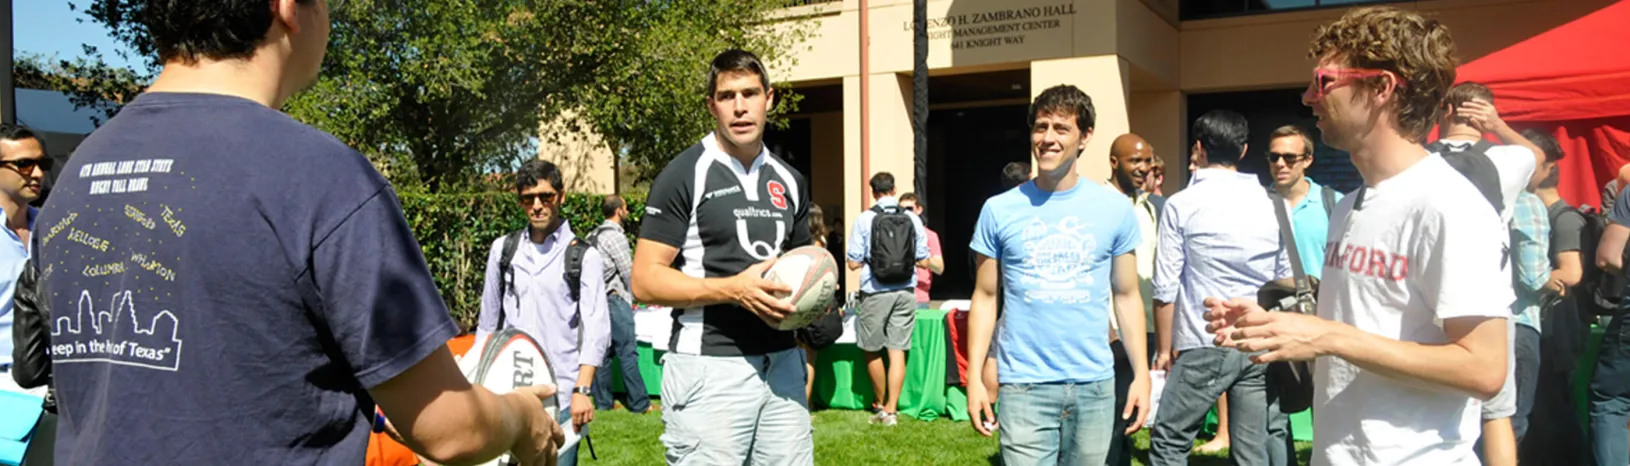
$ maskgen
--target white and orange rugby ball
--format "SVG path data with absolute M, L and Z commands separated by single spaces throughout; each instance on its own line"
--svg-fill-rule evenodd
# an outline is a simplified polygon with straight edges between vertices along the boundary
M 460 370 L 473 385 L 478 385 L 498 394 L 508 393 L 522 387 L 556 383 L 556 375 L 542 348 L 532 337 L 517 328 L 511 327 L 476 339 L 468 352 L 458 359 Z M 557 419 L 561 410 L 557 396 L 543 402 L 549 417 Z M 514 463 L 510 455 L 506 453 L 481 466 L 500 466 Z
M 808 326 L 827 312 L 833 301 L 838 278 L 836 261 L 826 249 L 816 246 L 803 246 L 784 253 L 768 271 L 764 278 L 787 285 L 792 289 L 791 293 L 778 296 L 795 307 L 795 311 L 782 320 L 778 328 L 782 330 L 793 330 Z

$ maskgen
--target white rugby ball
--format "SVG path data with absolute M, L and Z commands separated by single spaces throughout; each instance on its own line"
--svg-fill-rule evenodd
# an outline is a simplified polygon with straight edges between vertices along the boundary
M 521 387 L 556 383 L 555 373 L 540 345 L 524 331 L 511 327 L 477 339 L 466 354 L 459 359 L 460 369 L 470 382 L 499 394 L 507 393 Z M 560 409 L 557 396 L 542 402 L 550 418 L 557 419 Z M 493 466 L 513 464 L 512 457 L 507 453 L 481 466 Z
M 831 306 L 837 284 L 837 264 L 833 257 L 826 249 L 815 246 L 803 246 L 784 253 L 766 273 L 765 278 L 787 285 L 793 291 L 777 296 L 794 305 L 795 311 L 782 320 L 778 328 L 782 330 L 792 330 L 805 327 L 819 319 Z

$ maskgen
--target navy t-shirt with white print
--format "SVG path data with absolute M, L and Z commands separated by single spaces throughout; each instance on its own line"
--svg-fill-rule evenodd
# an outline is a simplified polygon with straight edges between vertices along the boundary
M 366 390 L 397 375 L 442 347 L 456 332 L 391 187 L 363 157 L 334 138 L 265 106 L 232 96 L 152 92 L 140 96 L 78 146 L 38 219 L 35 237 L 54 323 L 51 351 L 60 406 L 56 459 L 63 464 L 287 464 L 362 465 L 373 413 Z

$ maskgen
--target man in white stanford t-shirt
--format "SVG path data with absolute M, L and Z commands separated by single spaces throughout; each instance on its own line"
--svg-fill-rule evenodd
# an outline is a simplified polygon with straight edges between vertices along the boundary
M 1502 255 L 1508 241 L 1496 210 L 1467 178 L 1421 144 L 1437 117 L 1444 94 L 1454 80 L 1454 44 L 1445 25 L 1410 11 L 1384 7 L 1357 9 L 1317 31 L 1309 54 L 1319 62 L 1303 103 L 1312 107 L 1325 143 L 1348 152 L 1364 179 L 1364 187 L 1338 204 L 1330 224 L 1317 316 L 1264 311 L 1250 299 L 1208 298 L 1208 319 L 1217 344 L 1249 352 L 1267 352 L 1255 358 L 1258 363 L 1292 360 L 1314 360 L 1315 465 L 1426 464 L 1446 466 L 1479 464 L 1472 448 L 1479 434 L 1480 403 L 1499 392 L 1506 376 L 1506 318 L 1514 295 Z

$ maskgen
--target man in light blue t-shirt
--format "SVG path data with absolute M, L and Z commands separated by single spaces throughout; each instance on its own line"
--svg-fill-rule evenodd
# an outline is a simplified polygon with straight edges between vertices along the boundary
M 977 279 L 969 320 L 969 374 L 982 373 L 996 324 L 997 284 L 1003 282 L 1004 317 L 999 336 L 998 370 L 1000 414 L 993 417 L 988 389 L 979 378 L 968 383 L 968 408 L 974 428 L 985 436 L 999 430 L 1002 460 L 1007 464 L 1104 464 L 1112 436 L 1114 416 L 1130 419 L 1129 432 L 1141 427 L 1147 414 L 1150 386 L 1145 341 L 1145 323 L 1134 252 L 1141 238 L 1136 217 L 1127 197 L 1107 186 L 1082 181 L 1074 166 L 1092 133 L 1094 112 L 1090 98 L 1076 87 L 1061 85 L 1044 91 L 1030 107 L 1032 150 L 1039 171 L 1033 180 L 988 200 L 981 212 L 970 247 L 976 254 Z M 1114 362 L 1108 340 L 1111 295 L 1135 374 L 1125 407 L 1115 407 Z

